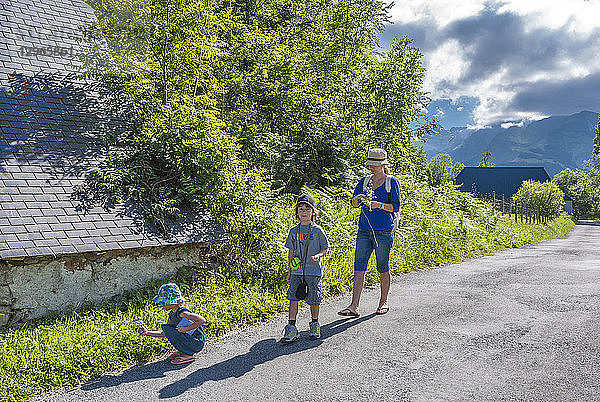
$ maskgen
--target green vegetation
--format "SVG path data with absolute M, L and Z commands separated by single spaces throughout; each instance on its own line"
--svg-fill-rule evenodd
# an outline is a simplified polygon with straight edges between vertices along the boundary
M 587 170 L 574 170 L 567 169 L 554 176 L 553 181 L 562 191 L 573 199 L 573 214 L 576 219 L 596 219 L 600 218 L 600 170 L 596 167 L 592 167 Z
M 563 209 L 564 199 L 564 193 L 555 183 L 549 182 L 542 183 L 531 180 L 528 180 L 523 182 L 517 193 L 513 198 L 516 203 L 537 209 L 537 213 L 544 218 L 553 218 L 559 215 Z
M 166 320 L 166 312 L 151 305 L 151 299 L 163 281 L 156 281 L 141 289 L 74 313 L 66 313 L 18 328 L 0 331 L 0 400 L 18 400 L 62 386 L 72 386 L 107 372 L 117 370 L 159 357 L 170 349 L 166 341 L 138 336 L 135 321 L 143 321 L 153 329 Z M 574 223 L 564 215 L 547 225 L 523 225 L 510 221 L 493 211 L 490 206 L 456 190 L 448 183 L 436 188 L 417 184 L 402 176 L 401 186 L 404 197 L 402 221 L 393 248 L 391 266 L 395 274 L 421 269 L 429 266 L 461 261 L 466 257 L 487 253 L 505 247 L 516 247 L 546 238 L 561 237 Z M 253 253 L 254 259 L 249 265 L 239 266 L 239 260 L 223 260 L 220 268 L 190 267 L 171 279 L 179 283 L 193 310 L 207 318 L 206 330 L 210 339 L 232 328 L 264 320 L 287 308 L 285 297 L 286 255 L 282 247 L 287 230 L 293 223 L 293 197 L 285 196 L 285 202 L 272 205 L 271 226 L 265 230 L 266 249 L 263 254 Z M 330 254 L 326 257 L 323 290 L 326 297 L 351 289 L 353 269 L 354 238 L 357 228 L 358 210 L 349 207 L 349 190 L 330 188 L 323 190 L 309 189 L 315 197 L 321 212 L 319 222 L 327 232 L 332 245 Z M 373 283 L 378 279 L 373 265 L 369 267 L 367 283 Z
M 387 19 L 387 8 L 381 0 L 350 1 L 292 0 L 245 1 L 181 0 L 149 2 L 145 0 L 92 0 L 99 21 L 88 29 L 88 39 L 97 43 L 104 60 L 91 58 L 86 73 L 99 81 L 104 100 L 119 114 L 133 109 L 135 118 L 124 116 L 132 124 L 107 125 L 107 142 L 113 147 L 105 168 L 98 171 L 94 188 L 110 200 L 129 197 L 147 206 L 147 213 L 158 223 L 185 208 L 208 205 L 234 235 L 252 228 L 253 220 L 235 212 L 248 210 L 248 195 L 299 191 L 303 185 L 327 186 L 345 184 L 362 164 L 366 149 L 376 145 L 387 150 L 392 160 L 417 173 L 424 162 L 412 145 L 414 138 L 433 131 L 436 123 L 426 117 L 424 109 L 429 100 L 421 88 L 424 75 L 420 53 L 407 38 L 394 41 L 389 51 L 374 54 L 379 30 Z
M 600 121 L 596 127 L 596 136 L 594 140 L 594 149 L 591 159 L 587 161 L 585 169 L 581 170 L 578 169 L 574 171 L 567 169 L 561 172 L 554 177 L 553 181 L 562 191 L 573 199 L 573 214 L 576 219 L 600 219 Z
M 453 182 L 456 177 L 461 172 L 465 165 L 459 162 L 453 164 L 451 157 L 447 154 L 437 154 L 428 162 L 426 170 L 427 176 L 427 181 L 430 186 L 438 186 L 447 182 Z

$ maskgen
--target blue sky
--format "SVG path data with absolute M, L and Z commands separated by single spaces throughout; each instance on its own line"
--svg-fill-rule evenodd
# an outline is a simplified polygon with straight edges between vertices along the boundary
M 380 36 L 382 48 L 387 49 L 394 37 L 409 36 L 424 55 L 423 61 L 427 71 L 424 86 L 434 100 L 427 108 L 430 114 L 439 117 L 443 127 L 465 126 L 482 127 L 497 123 L 521 124 L 525 121 L 540 119 L 552 115 L 572 114 L 583 110 L 600 111 L 600 0 L 512 0 L 504 1 L 448 0 L 398 0 L 390 10 L 391 24 L 387 25 Z

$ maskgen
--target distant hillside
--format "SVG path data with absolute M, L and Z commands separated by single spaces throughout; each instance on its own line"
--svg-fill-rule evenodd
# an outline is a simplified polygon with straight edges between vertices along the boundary
M 443 153 L 449 154 L 454 162 L 461 162 L 468 166 L 478 166 L 482 153 L 489 150 L 493 154 L 491 162 L 496 166 L 543 166 L 551 176 L 567 168 L 575 169 L 582 167 L 583 161 L 590 158 L 593 148 L 593 140 L 595 136 L 595 126 L 598 122 L 600 114 L 588 111 L 583 111 L 579 113 L 567 116 L 554 116 L 530 123 L 521 127 L 514 126 L 507 128 L 496 125 L 490 128 L 471 130 L 463 127 L 440 131 L 438 135 L 428 138 L 423 148 L 430 157 L 436 154 Z

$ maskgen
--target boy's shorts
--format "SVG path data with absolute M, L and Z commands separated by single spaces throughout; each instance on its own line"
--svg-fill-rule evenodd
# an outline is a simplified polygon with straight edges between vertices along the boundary
M 320 285 L 321 278 L 320 276 L 306 275 L 304 277 L 308 285 L 308 292 L 306 300 L 307 304 L 311 306 L 319 306 L 321 302 L 321 283 Z M 302 275 L 290 275 L 290 284 L 287 292 L 287 296 L 288 300 L 293 301 L 298 301 L 295 295 L 298 287 L 301 284 L 303 277 Z

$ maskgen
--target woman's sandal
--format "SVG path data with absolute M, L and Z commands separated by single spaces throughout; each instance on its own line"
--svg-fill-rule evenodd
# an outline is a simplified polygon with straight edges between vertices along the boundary
M 383 305 L 376 310 L 375 314 L 377 315 L 381 315 L 386 314 L 389 310 L 389 306 L 385 305 Z
M 176 365 L 186 364 L 195 361 L 195 357 L 191 356 L 178 356 L 171 360 L 172 365 L 173 364 Z
M 345 308 L 337 313 L 339 314 L 337 315 L 348 317 L 358 317 L 361 315 L 357 312 L 354 312 L 349 309 L 349 308 Z

